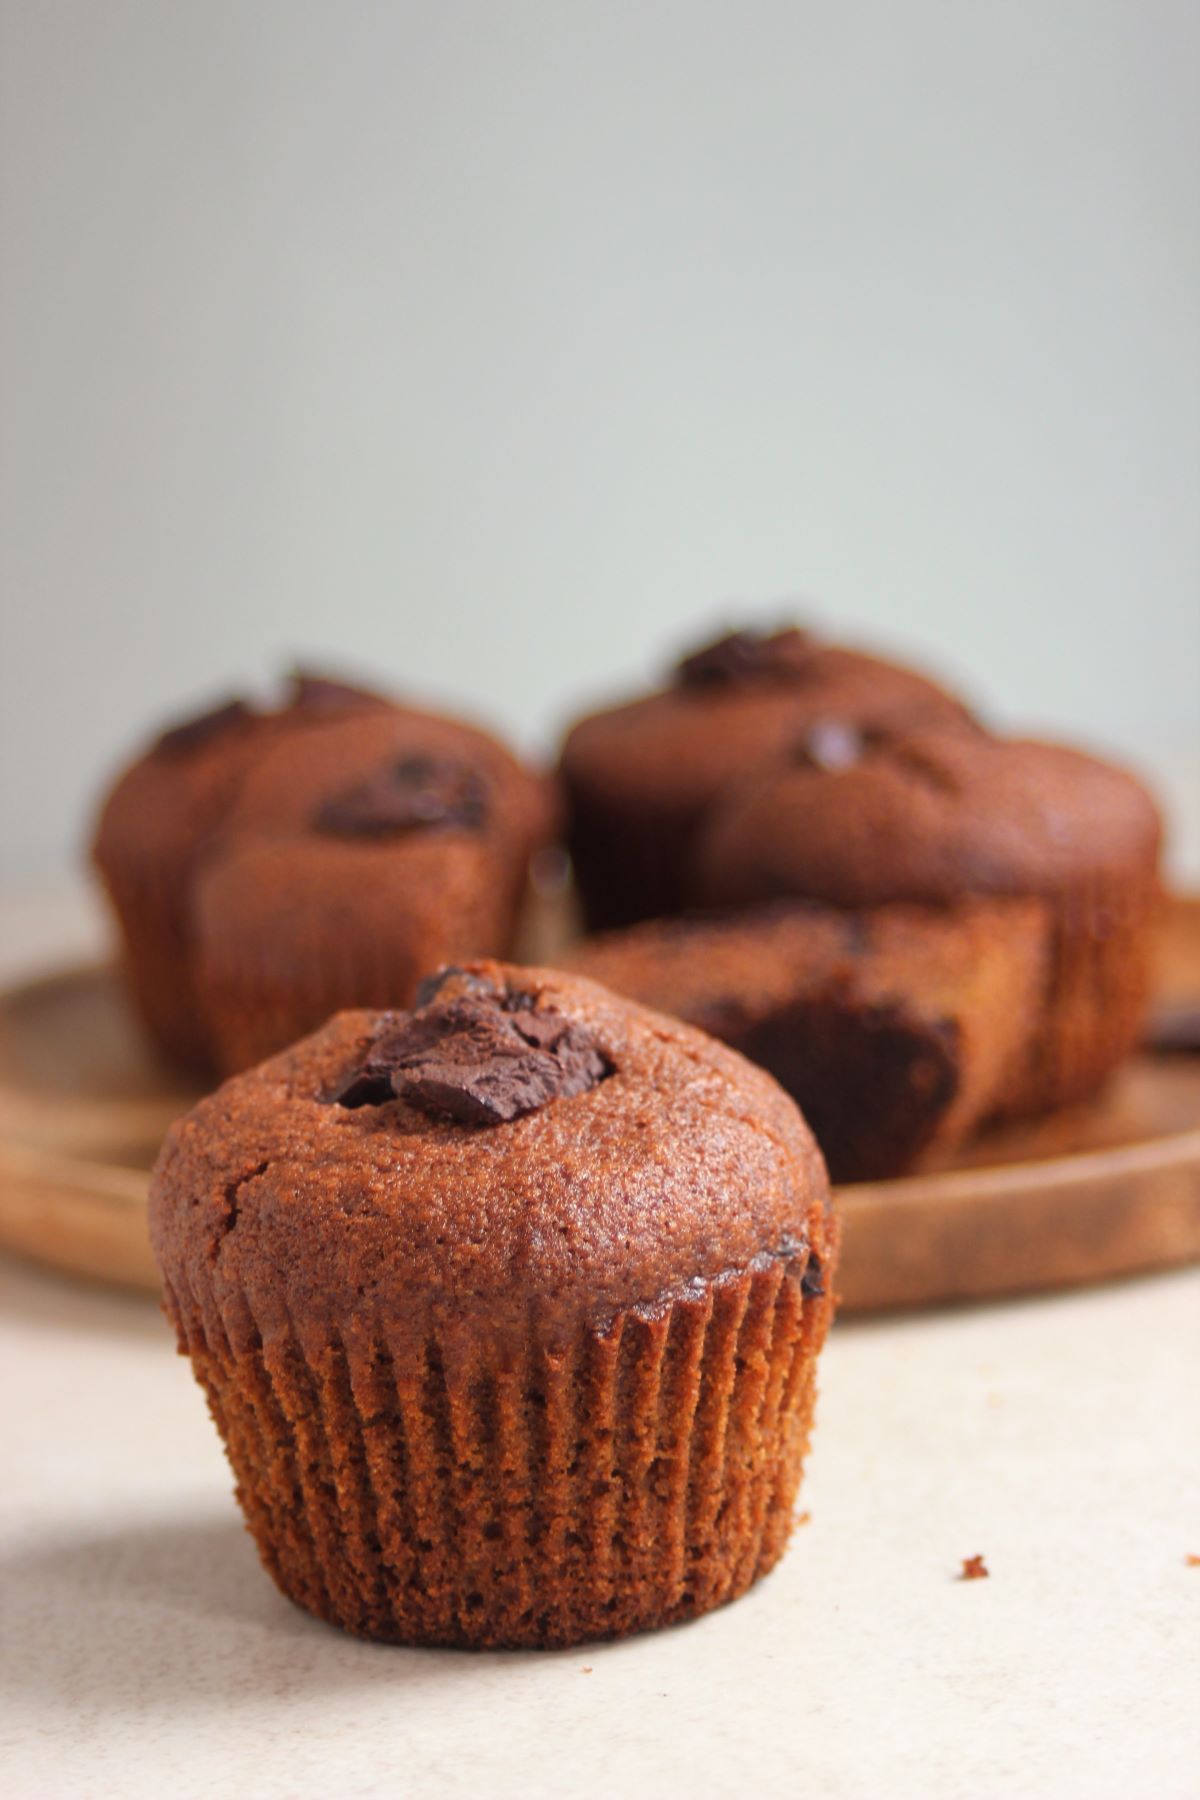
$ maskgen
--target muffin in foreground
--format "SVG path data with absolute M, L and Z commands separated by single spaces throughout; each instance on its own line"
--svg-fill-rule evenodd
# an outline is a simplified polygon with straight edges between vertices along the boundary
M 799 1112 L 769 1077 L 700 1032 L 629 1004 L 579 977 L 482 961 L 435 977 L 413 1013 L 343 1014 L 278 1058 L 228 1083 L 170 1131 L 151 1185 L 151 1231 L 170 1318 L 204 1388 L 235 1472 L 239 1498 L 268 1570 L 295 1602 L 359 1635 L 397 1642 L 475 1647 L 563 1645 L 682 1621 L 734 1598 L 775 1564 L 786 1544 L 812 1416 L 817 1358 L 830 1320 L 838 1235 L 822 1159 Z

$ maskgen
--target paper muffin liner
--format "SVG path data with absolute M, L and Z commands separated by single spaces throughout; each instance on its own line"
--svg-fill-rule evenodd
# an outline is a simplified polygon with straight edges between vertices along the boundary
M 561 1646 L 681 1621 L 734 1599 L 776 1563 L 788 1539 L 813 1410 L 816 1361 L 833 1309 L 828 1261 L 820 1294 L 804 1252 L 794 1258 L 770 1257 L 653 1309 L 632 1309 L 565 1342 L 548 1339 L 533 1321 L 522 1353 L 489 1366 L 485 1351 L 464 1364 L 433 1336 L 416 1360 L 358 1322 L 320 1340 L 278 1321 L 260 1327 L 245 1300 L 168 1289 L 167 1302 L 227 1448 L 245 1517 L 268 1571 L 292 1601 L 359 1636 L 404 1643 L 468 1647 Z
M 1051 928 L 1048 975 L 1041 1013 L 1025 1056 L 1013 1065 L 993 1115 L 1000 1118 L 1021 1117 L 1080 1102 L 1094 1095 L 1137 1046 L 1143 1030 L 1150 988 L 1153 930 L 1163 898 L 1156 879 L 1143 879 L 1118 891 L 1102 891 L 1065 901 L 1056 909 Z
M 147 1034 L 169 1060 L 191 1071 L 207 1075 L 212 1069 L 211 1045 L 191 972 L 191 948 L 176 883 L 155 872 L 105 866 L 100 873 L 121 934 L 122 967 L 128 991 Z

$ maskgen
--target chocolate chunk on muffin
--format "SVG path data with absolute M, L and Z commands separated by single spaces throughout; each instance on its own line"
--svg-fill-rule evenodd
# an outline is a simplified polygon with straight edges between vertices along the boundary
M 793 743 L 804 731 L 830 717 L 862 725 L 894 718 L 964 717 L 963 703 L 917 672 L 793 628 L 771 632 L 736 631 L 683 657 L 664 691 L 586 717 L 568 733 L 559 765 L 568 808 L 569 843 L 588 926 L 594 931 L 676 912 L 686 903 L 683 878 L 694 835 L 711 805 L 726 787 Z
M 941 1163 L 989 1114 L 1021 1065 L 1043 987 L 1047 931 L 1046 910 L 1037 902 L 983 900 L 953 910 L 895 905 L 855 913 L 800 903 L 753 907 L 728 915 L 650 922 L 585 941 L 569 956 L 567 966 L 631 998 L 707 1030 L 767 1069 L 796 1100 L 817 1138 L 835 1182 L 885 1178 Z
M 299 1605 L 361 1636 L 413 1644 L 552 1646 L 669 1624 L 734 1599 L 779 1559 L 787 1539 L 812 1416 L 816 1361 L 831 1315 L 838 1238 L 821 1157 L 797 1109 L 767 1075 L 703 1035 L 568 975 L 478 961 L 429 983 L 415 1012 L 345 1013 L 281 1056 L 228 1083 L 170 1131 L 152 1183 L 151 1232 L 170 1315 L 223 1435 L 248 1525 L 276 1582 Z
M 201 1004 L 218 1065 L 228 1073 L 250 1066 L 346 1007 L 407 1005 L 423 973 L 439 963 L 507 950 L 523 893 L 529 857 L 546 826 L 545 789 L 494 740 L 454 720 L 394 709 L 344 718 L 312 739 L 278 745 L 255 761 L 195 875 L 192 892 L 194 953 Z
M 238 696 L 167 728 L 116 782 L 103 804 L 92 847 L 92 859 L 105 887 L 121 933 L 123 965 L 130 994 L 151 1038 L 174 1061 L 204 1072 L 212 1062 L 191 965 L 190 879 L 200 851 L 223 818 L 247 767 L 266 745 L 354 711 L 383 708 L 390 703 L 378 695 L 315 672 L 297 671 L 289 680 L 281 706 L 267 711 Z
M 809 733 L 714 806 L 695 845 L 689 889 L 697 904 L 740 906 L 789 896 L 856 910 L 904 900 L 955 910 L 974 897 L 1024 897 L 1043 901 L 1050 917 L 1050 955 L 1026 1058 L 997 1104 L 999 1114 L 1041 1111 L 1090 1096 L 1139 1040 L 1148 988 L 1152 925 L 1159 900 L 1160 821 L 1153 799 L 1132 775 L 1070 748 L 998 737 L 952 725 L 860 727 L 843 721 L 837 754 Z

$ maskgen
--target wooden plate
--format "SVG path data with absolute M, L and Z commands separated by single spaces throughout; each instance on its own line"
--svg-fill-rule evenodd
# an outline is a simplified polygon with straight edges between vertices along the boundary
M 846 1242 L 839 1284 L 845 1310 L 876 1310 L 1067 1286 L 1200 1259 L 1200 1056 L 1142 1056 L 1133 1060 L 1097 1105 L 980 1140 L 952 1170 L 894 1181 L 848 1186 L 841 1190 Z M 150 1289 L 158 1287 L 144 1223 L 148 1171 L 165 1127 L 195 1099 L 195 1092 L 153 1062 L 128 1014 L 115 975 L 107 968 L 75 968 L 0 993 L 0 1243 L 71 1272 Z M 1171 1007 L 1200 1000 L 1200 900 L 1176 902 L 1164 926 L 1160 949 L 1160 1003 Z

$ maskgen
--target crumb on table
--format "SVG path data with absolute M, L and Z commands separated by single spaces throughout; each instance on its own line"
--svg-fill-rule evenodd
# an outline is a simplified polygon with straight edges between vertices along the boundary
M 958 1579 L 965 1581 L 969 1581 L 989 1578 L 989 1572 L 983 1554 L 978 1554 L 962 1560 L 961 1572 Z

